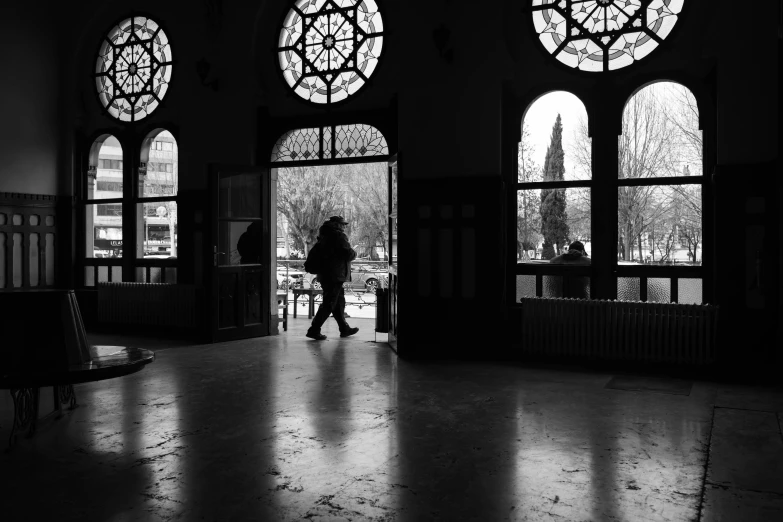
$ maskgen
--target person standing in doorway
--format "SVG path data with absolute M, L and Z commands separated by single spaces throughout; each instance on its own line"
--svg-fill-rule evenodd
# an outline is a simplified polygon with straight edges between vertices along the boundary
M 346 232 L 347 223 L 342 216 L 333 216 L 320 227 L 318 240 L 321 252 L 320 267 L 317 276 L 323 290 L 323 299 L 306 334 L 307 337 L 317 340 L 323 340 L 327 337 L 321 333 L 321 328 L 331 313 L 338 324 L 341 337 L 346 337 L 356 334 L 360 329 L 356 327 L 350 327 L 345 320 L 345 299 L 343 287 L 343 283 L 351 281 L 350 263 L 357 257 L 356 251 L 350 246 Z

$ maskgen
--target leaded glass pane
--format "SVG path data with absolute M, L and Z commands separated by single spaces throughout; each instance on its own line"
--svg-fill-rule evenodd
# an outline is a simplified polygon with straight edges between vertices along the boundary
M 95 274 L 93 266 L 86 266 L 84 269 L 84 277 L 85 283 L 84 281 L 85 286 L 95 286 Z
M 617 282 L 617 300 L 622 301 L 640 301 L 640 282 L 639 278 L 633 277 L 618 277 Z
M 536 297 L 536 275 L 516 275 L 516 300 L 518 303 L 520 299 L 526 297 Z
M 668 278 L 647 278 L 647 302 L 670 303 L 671 301 L 671 280 Z
M 660 41 L 668 36 L 676 22 L 684 4 L 684 0 L 588 0 L 582 1 L 550 0 L 531 0 L 534 27 L 543 46 L 561 62 L 570 67 L 593 72 L 619 69 L 645 57 L 657 47 Z
M 281 136 L 275 144 L 272 153 L 272 161 L 277 162 L 294 161 L 315 160 L 319 159 L 320 149 L 319 128 L 305 128 L 290 131 Z
M 542 283 L 542 297 L 563 297 L 562 280 L 562 276 L 556 276 L 544 275 Z
M 698 278 L 680 278 L 678 281 L 678 303 L 685 304 L 702 304 L 702 279 Z
M 288 13 L 283 23 L 278 42 L 278 61 L 285 81 L 297 95 L 313 103 L 324 104 L 339 102 L 356 93 L 366 82 L 377 66 L 383 46 L 383 21 L 375 0 L 297 0 L 294 7 Z
M 273 162 L 302 161 L 323 159 L 369 157 L 389 154 L 388 145 L 384 136 L 379 130 L 372 126 L 364 124 L 353 124 L 332 127 L 296 129 L 286 133 L 278 140 L 273 148 L 272 157 Z M 322 151 L 323 158 L 319 157 Z
M 96 61 L 95 76 L 96 88 L 100 102 L 111 116 L 125 122 L 137 121 L 146 117 L 156 109 L 167 92 L 172 72 L 172 56 L 170 43 L 165 33 L 157 22 L 143 16 L 135 16 L 124 20 L 112 28 L 101 43 Z
M 369 125 L 361 124 L 352 124 L 354 125 L 337 126 L 335 129 L 335 158 L 365 157 L 389 154 L 388 147 L 385 138 L 376 128 Z
M 332 137 L 332 126 L 322 128 L 322 132 L 323 136 L 322 143 L 323 159 L 331 159 L 333 150 Z

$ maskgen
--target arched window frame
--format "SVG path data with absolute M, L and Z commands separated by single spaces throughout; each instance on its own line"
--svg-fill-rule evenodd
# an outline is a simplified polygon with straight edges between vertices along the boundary
M 624 74 L 646 61 L 650 55 L 655 55 L 658 48 L 675 39 L 683 26 L 687 24 L 691 9 L 688 4 L 690 0 L 685 0 L 681 10 L 676 14 L 677 20 L 664 37 L 655 36 L 651 37 L 659 45 L 643 57 L 634 60 L 629 64 L 615 68 L 608 68 L 608 58 L 604 55 L 604 62 L 600 70 L 587 70 L 568 65 L 562 61 L 542 42 L 533 17 L 533 11 L 546 10 L 549 3 L 553 7 L 558 4 L 567 2 L 566 7 L 570 7 L 571 0 L 541 0 L 541 4 L 533 5 L 536 0 L 524 0 L 521 10 L 526 20 L 528 29 L 526 33 L 530 39 L 530 43 L 544 56 L 558 67 L 570 72 L 590 76 L 600 75 L 602 76 Z M 650 0 L 641 0 L 645 4 L 636 14 L 645 10 Z M 650 31 L 643 31 L 649 34 Z
M 514 247 L 514 289 L 512 293 L 516 302 L 517 284 L 520 276 L 525 277 L 535 277 L 535 295 L 540 297 L 546 294 L 545 283 L 548 278 L 557 278 L 563 283 L 560 287 L 564 292 L 568 292 L 568 285 L 573 282 L 575 277 L 592 277 L 592 271 L 590 266 L 575 266 L 540 264 L 530 264 L 517 262 Z M 592 198 L 594 187 L 594 178 L 579 180 L 520 182 L 514 175 L 515 189 L 513 196 L 514 202 L 511 208 L 513 216 L 513 221 L 510 226 L 514 246 L 516 246 L 517 236 L 517 225 L 516 218 L 518 210 L 516 204 L 518 193 L 522 191 L 552 189 L 584 188 L 589 190 Z M 529 110 L 539 99 L 551 93 L 564 92 L 574 95 L 587 108 L 583 98 L 583 94 L 576 90 L 565 88 L 549 88 L 536 93 L 528 104 L 527 102 L 516 125 L 521 129 Z M 590 113 L 588 110 L 588 136 L 592 138 Z
M 149 148 L 155 137 L 162 131 L 170 131 L 179 148 L 178 128 L 170 123 L 158 123 L 139 128 L 106 128 L 98 130 L 87 137 L 80 148 L 84 151 L 76 184 L 79 211 L 77 243 L 77 273 L 75 279 L 77 285 L 83 287 L 94 287 L 99 282 L 152 282 L 175 283 L 177 279 L 178 258 L 158 259 L 144 258 L 140 232 L 145 224 L 140 210 L 144 203 L 165 202 L 178 202 L 178 195 L 153 197 L 144 197 L 141 176 L 146 175 L 147 161 L 141 161 L 149 158 Z M 91 207 L 99 204 L 120 204 L 122 209 L 122 241 L 120 257 L 99 258 L 87 256 L 87 251 L 90 241 L 87 236 L 88 212 Z M 122 197 L 98 199 L 88 197 L 90 185 L 96 175 L 100 150 L 103 143 L 110 136 L 116 138 L 122 148 Z
M 346 163 L 382 161 L 386 160 L 390 155 L 388 142 L 382 131 L 372 124 L 358 123 L 322 125 L 324 126 L 296 128 L 289 130 L 279 136 L 272 148 L 270 160 L 272 166 L 281 164 Z M 362 151 L 359 155 L 354 154 L 349 142 L 348 149 L 339 147 L 339 143 L 342 129 L 350 130 L 355 128 L 366 137 L 370 139 L 368 150 L 370 154 Z M 300 142 L 306 145 L 304 153 L 297 151 L 293 154 L 284 152 L 284 145 L 288 138 L 298 134 L 303 138 Z M 299 160 L 294 154 L 303 157 Z
M 509 119 L 506 128 L 512 139 L 504 142 L 505 179 L 514 190 L 507 191 L 508 245 L 506 258 L 509 266 L 507 301 L 510 305 L 519 304 L 517 296 L 517 275 L 534 275 L 537 280 L 536 296 L 542 296 L 543 275 L 560 275 L 591 276 L 591 299 L 617 299 L 617 277 L 638 277 L 640 284 L 640 299 L 647 300 L 647 283 L 649 278 L 671 278 L 671 300 L 678 302 L 678 279 L 693 278 L 702 279 L 702 303 L 706 304 L 714 301 L 713 252 L 715 236 L 712 175 L 716 164 L 716 107 L 708 79 L 698 81 L 682 73 L 673 73 L 637 78 L 636 82 L 619 86 L 600 82 L 592 89 L 573 89 L 563 85 L 554 85 L 538 88 L 520 98 L 508 93 L 507 98 L 516 107 L 510 112 L 518 115 L 513 121 Z M 694 184 L 695 177 L 676 177 L 652 178 L 635 181 L 621 180 L 618 176 L 618 137 L 623 129 L 621 124 L 624 107 L 634 94 L 648 85 L 659 82 L 677 83 L 690 90 L 696 100 L 699 111 L 699 127 L 703 132 L 702 175 L 696 183 L 701 185 L 703 246 L 701 266 L 653 266 L 647 265 L 619 266 L 616 251 L 618 238 L 617 227 L 618 212 L 617 196 L 619 187 L 628 184 L 650 184 L 661 185 Z M 523 116 L 538 98 L 552 91 L 565 91 L 576 95 L 586 106 L 588 117 L 588 131 L 591 138 L 593 176 L 590 182 L 592 205 L 592 266 L 583 268 L 560 265 L 534 265 L 516 262 L 516 195 L 518 190 L 544 187 L 544 183 L 522 184 L 517 182 L 517 147 Z M 585 182 L 555 182 L 551 187 L 567 188 Z

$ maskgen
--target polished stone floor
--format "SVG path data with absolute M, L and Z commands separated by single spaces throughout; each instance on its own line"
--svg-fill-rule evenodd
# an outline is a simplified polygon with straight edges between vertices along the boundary
M 211 345 L 189 345 L 161 340 L 92 336 L 93 343 L 142 345 L 157 350 L 157 360 L 139 373 L 113 380 L 75 386 L 80 407 L 58 419 L 48 416 L 39 423 L 38 433 L 1 455 L 0 520 L 115 521 L 283 521 L 290 520 L 417 521 L 502 520 L 561 521 L 783 521 L 783 440 L 780 433 L 783 396 L 780 391 L 695 381 L 687 394 L 605 389 L 614 374 L 484 363 L 412 363 L 399 360 L 385 344 L 375 343 L 371 319 L 351 319 L 362 331 L 355 337 L 340 340 L 333 322 L 324 330 L 330 339 L 320 343 L 303 338 L 308 319 L 299 317 L 281 336 Z M 7 397 L 0 411 L 0 444 L 6 445 L 11 419 Z

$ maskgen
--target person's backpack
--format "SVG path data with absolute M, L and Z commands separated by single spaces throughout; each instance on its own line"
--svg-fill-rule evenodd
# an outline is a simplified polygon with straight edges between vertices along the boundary
M 322 247 L 320 241 L 311 248 L 305 261 L 304 266 L 305 271 L 308 273 L 317 275 L 322 268 L 323 257 L 322 252 Z

